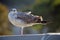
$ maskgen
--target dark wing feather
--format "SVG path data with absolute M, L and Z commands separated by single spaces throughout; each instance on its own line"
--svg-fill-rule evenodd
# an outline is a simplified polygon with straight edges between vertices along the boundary
M 22 20 L 28 23 L 30 23 L 34 22 L 35 17 L 30 14 L 28 16 L 27 13 L 23 12 L 19 12 L 17 15 L 17 18 Z

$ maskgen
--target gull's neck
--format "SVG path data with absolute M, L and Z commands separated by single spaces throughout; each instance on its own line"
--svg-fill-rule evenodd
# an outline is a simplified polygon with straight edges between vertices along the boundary
M 17 11 L 15 12 L 11 11 L 8 16 L 16 18 L 14 17 L 17 17 Z

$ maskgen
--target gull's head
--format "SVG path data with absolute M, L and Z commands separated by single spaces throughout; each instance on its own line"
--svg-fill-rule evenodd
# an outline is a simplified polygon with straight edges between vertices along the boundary
M 14 8 L 11 10 L 15 13 L 17 13 L 17 9 L 15 8 Z
M 18 13 L 16 8 L 15 8 L 11 9 L 11 11 L 9 13 L 9 15 L 17 15 L 17 13 Z
M 14 11 L 14 12 L 18 10 L 15 8 L 13 8 L 12 11 Z

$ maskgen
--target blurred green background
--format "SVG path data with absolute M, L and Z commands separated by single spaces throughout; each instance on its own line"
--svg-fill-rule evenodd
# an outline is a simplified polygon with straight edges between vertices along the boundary
M 9 9 L 14 7 L 18 9 L 18 11 L 30 11 L 28 10 L 32 11 L 32 14 L 37 15 L 41 16 L 39 15 L 43 16 L 43 19 L 46 20 L 47 20 L 48 24 L 46 25 L 42 25 L 38 24 L 40 25 L 35 25 L 31 27 L 33 30 L 37 30 L 34 32 L 39 31 L 39 33 L 43 33 L 42 30 L 43 29 L 44 29 L 49 28 L 45 31 L 47 31 L 47 33 L 53 32 L 57 33 L 55 32 L 60 32 L 60 0 L 15 0 L 11 1 L 13 0 L 8 0 L 4 1 L 4 0 L 3 1 L 1 0 L 0 3 L 0 35 L 12 35 L 13 30 L 12 32 L 13 28 L 12 27 L 13 25 L 9 22 L 8 17 L 8 15 Z M 29 30 L 24 29 L 24 34 L 25 32 L 29 33 Z M 44 28 L 44 27 L 45 27 L 46 28 Z M 31 30 L 31 29 L 30 28 L 30 30 Z M 43 30 L 43 31 L 44 31 L 45 30 Z

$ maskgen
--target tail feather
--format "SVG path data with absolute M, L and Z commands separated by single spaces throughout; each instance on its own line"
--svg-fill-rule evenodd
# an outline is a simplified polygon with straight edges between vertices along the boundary
M 39 20 L 38 18 L 37 23 L 46 23 L 48 22 L 43 20 L 42 22 L 40 18 Z
M 39 16 L 39 18 L 38 16 L 36 20 L 38 21 L 35 22 L 40 23 L 47 23 L 47 21 L 44 21 L 42 16 Z
M 47 21 L 41 21 L 41 23 L 47 23 Z

